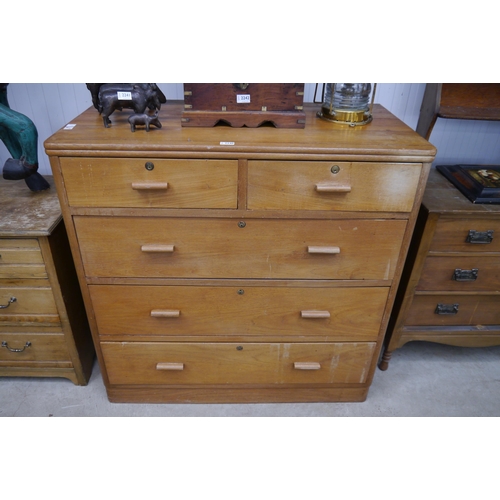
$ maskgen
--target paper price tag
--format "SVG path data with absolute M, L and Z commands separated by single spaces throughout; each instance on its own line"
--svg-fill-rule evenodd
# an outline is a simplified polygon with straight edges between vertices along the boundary
M 75 124 L 67 124 L 64 128 L 64 130 L 71 130 L 77 125 Z
M 227 146 L 235 145 L 235 143 L 233 142 L 222 142 L 221 140 L 220 145 L 229 145 Z
M 117 94 L 118 99 L 121 100 L 132 100 L 132 97 L 131 92 L 122 92 L 118 91 Z
M 237 94 L 236 97 L 237 103 L 249 103 L 251 102 L 251 98 L 250 94 Z

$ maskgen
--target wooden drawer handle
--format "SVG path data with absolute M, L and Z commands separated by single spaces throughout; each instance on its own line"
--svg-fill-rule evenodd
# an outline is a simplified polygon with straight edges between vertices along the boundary
M 180 315 L 180 310 L 165 310 L 157 309 L 155 310 L 151 310 L 151 317 L 162 318 L 168 318 L 179 317 Z
M 320 363 L 316 362 L 294 362 L 294 369 L 303 370 L 319 370 L 321 367 Z
M 149 244 L 141 246 L 141 250 L 142 252 L 151 253 L 173 253 L 175 248 L 174 245 Z
M 335 183 L 320 183 L 316 184 L 315 188 L 317 192 L 338 193 L 343 193 L 350 192 L 351 190 L 351 186 L 347 185 L 343 185 Z
M 137 190 L 164 190 L 168 189 L 168 182 L 133 182 L 132 185 L 132 189 Z
M 308 246 L 307 249 L 308 253 L 313 254 L 338 254 L 340 253 L 340 249 L 341 248 L 332 246 L 333 247 L 325 246 Z
M 157 363 L 156 368 L 158 370 L 178 371 L 182 371 L 184 368 L 184 364 L 182 363 Z
M 301 311 L 301 317 L 304 318 L 308 319 L 323 318 L 330 318 L 330 312 L 328 311 L 312 310 L 305 310 Z

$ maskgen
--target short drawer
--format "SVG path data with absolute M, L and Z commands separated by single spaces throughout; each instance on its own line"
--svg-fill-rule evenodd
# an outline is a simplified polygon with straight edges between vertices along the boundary
M 179 335 L 222 335 L 303 336 L 320 336 L 326 338 L 346 340 L 377 340 L 388 293 L 388 288 L 377 287 L 367 288 L 321 288 L 234 286 L 150 286 L 128 285 L 92 285 L 89 287 L 100 334 L 111 335 L 135 334 L 164 336 Z
M 474 218 L 451 218 L 441 217 L 437 223 L 433 239 L 431 244 L 430 251 L 439 252 L 500 252 L 500 220 L 496 219 Z
M 410 326 L 414 326 L 483 325 L 500 325 L 500 295 L 444 295 L 415 295 L 415 296 L 404 325 Z
M 4 367 L 10 363 L 14 366 L 30 366 L 24 362 L 32 362 L 37 361 L 41 362 L 52 361 L 70 361 L 71 358 L 63 334 L 42 334 L 34 332 L 18 333 L 5 333 L 0 331 L 0 361 Z
M 100 277 L 182 277 L 205 278 L 293 278 L 316 279 L 362 279 L 391 280 L 394 274 L 407 221 L 395 220 L 288 220 L 184 219 L 104 217 L 74 217 L 86 275 Z
M 237 208 L 238 160 L 190 160 L 94 158 L 61 158 L 60 160 L 69 206 L 101 207 L 204 208 Z
M 371 211 L 376 212 L 411 212 L 421 172 L 421 164 L 399 164 L 360 162 L 335 162 L 259 161 L 249 161 L 248 178 L 248 209 L 257 209 Z
M 0 286 L 0 326 L 9 325 L 20 325 L 29 323 L 44 324 L 52 324 L 60 322 L 52 289 L 48 287 L 22 287 Z
M 476 254 L 471 256 L 450 257 L 448 256 L 431 256 L 426 259 L 419 282 L 416 289 L 423 291 L 461 291 L 465 292 L 480 291 L 500 292 L 500 256 L 487 256 Z
M 44 278 L 46 278 L 47 274 L 39 244 L 37 239 L 6 238 L 0 240 L 0 279 Z
M 155 385 L 261 384 L 353 384 L 366 382 L 370 366 L 375 350 L 376 343 L 320 343 L 292 344 L 270 343 L 125 343 L 103 342 L 101 346 L 108 376 L 111 384 Z

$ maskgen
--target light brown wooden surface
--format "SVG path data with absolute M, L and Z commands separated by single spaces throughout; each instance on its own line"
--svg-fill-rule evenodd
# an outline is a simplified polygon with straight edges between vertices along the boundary
M 51 187 L 43 192 L 32 193 L 23 181 L 0 181 L 0 376 L 63 377 L 68 378 L 76 384 L 85 385 L 89 378 L 94 357 L 94 352 L 84 308 L 57 196 L 51 176 L 45 176 Z
M 73 130 L 61 130 L 44 143 L 51 161 L 108 397 L 113 402 L 205 402 L 364 401 L 372 380 L 424 186 L 436 149 L 380 106 L 374 108 L 374 121 L 368 126 L 352 128 L 321 121 L 315 116 L 319 106 L 305 105 L 306 128 L 299 130 L 268 127 L 240 129 L 224 126 L 210 128 L 181 126 L 182 103 L 169 103 L 160 110 L 161 129 L 130 133 L 126 112 L 114 112 L 111 127 L 105 129 L 97 112 L 91 108 L 75 119 Z M 137 183 L 168 183 L 167 189 L 137 189 Z
M 479 346 L 500 345 L 500 225 L 500 205 L 473 204 L 434 168 L 430 174 L 403 279 L 389 327 L 385 351 L 381 365 L 381 369 L 387 369 L 392 352 L 409 341 L 422 340 L 469 347 Z M 493 231 L 493 237 L 489 243 L 471 243 L 466 241 L 470 230 L 484 232 Z M 452 278 L 456 269 L 470 271 L 477 268 L 477 278 L 458 282 Z M 437 314 L 438 303 L 449 307 L 457 304 L 457 309 L 454 314 Z

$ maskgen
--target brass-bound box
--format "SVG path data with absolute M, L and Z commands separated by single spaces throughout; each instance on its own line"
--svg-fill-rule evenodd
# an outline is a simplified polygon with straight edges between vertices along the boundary
M 234 127 L 250 127 L 254 128 L 269 123 L 279 128 L 305 128 L 305 115 L 303 110 L 304 84 L 291 83 L 264 84 L 260 83 L 240 84 L 242 83 L 207 84 L 184 83 L 184 109 L 181 120 L 182 127 L 212 127 L 220 123 L 224 123 Z

